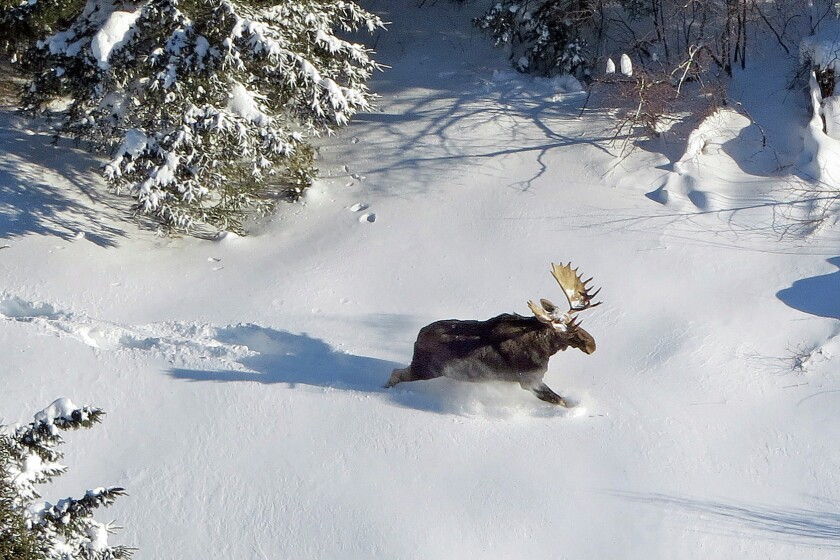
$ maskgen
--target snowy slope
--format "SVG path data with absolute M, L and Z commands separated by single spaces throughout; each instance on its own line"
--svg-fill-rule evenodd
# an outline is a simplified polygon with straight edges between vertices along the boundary
M 838 232 L 829 226 L 805 238 L 788 228 L 804 209 L 791 202 L 791 188 L 800 187 L 808 100 L 784 90 L 786 69 L 742 76 L 734 86 L 766 133 L 770 148 L 762 148 L 759 130 L 734 112 L 715 115 L 688 139 L 666 138 L 619 159 L 610 122 L 594 111 L 578 118 L 585 97 L 562 82 L 522 77 L 468 25 L 470 13 L 441 2 L 423 9 L 388 10 L 389 2 L 370 2 L 393 24 L 375 43 L 382 62 L 393 67 L 372 85 L 381 95 L 380 112 L 364 115 L 321 149 L 321 179 L 302 206 L 283 206 L 275 217 L 254 225 L 252 236 L 215 241 L 159 238 L 123 219 L 126 202 L 103 195 L 92 157 L 50 139 L 7 111 L 0 119 L 0 271 L 0 344 L 3 368 L 0 408 L 5 422 L 24 421 L 59 396 L 102 407 L 109 413 L 101 427 L 67 436 L 67 472 L 44 497 L 51 500 L 104 484 L 123 485 L 130 493 L 106 513 L 126 528 L 111 540 L 140 547 L 137 559 L 272 558 L 645 558 L 835 558 L 840 547 L 840 424 L 837 420 L 840 289 Z M 599 345 L 593 356 L 571 351 L 554 357 L 546 382 L 580 406 L 559 410 L 514 386 L 437 380 L 381 389 L 392 368 L 408 363 L 417 329 L 437 318 L 486 318 L 502 312 L 527 313 L 527 299 L 560 297 L 548 264 L 570 259 L 601 286 L 604 304 L 582 318 Z

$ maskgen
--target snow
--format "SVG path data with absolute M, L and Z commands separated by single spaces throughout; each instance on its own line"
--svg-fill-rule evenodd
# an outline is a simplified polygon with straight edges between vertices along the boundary
M 840 74 L 840 20 L 827 20 L 815 35 L 803 38 L 799 46 L 800 61 L 804 63 L 809 62 L 813 65 L 825 69 L 831 69 Z
M 620 70 L 623 75 L 628 76 L 633 76 L 633 69 L 632 62 L 630 58 L 627 54 L 622 54 L 620 58 Z
M 108 547 L 108 539 L 109 537 L 107 525 L 100 523 L 93 523 L 87 527 L 87 537 L 91 540 L 87 545 L 87 549 L 92 552 L 100 552 L 104 550 Z
M 130 39 L 131 32 L 142 11 L 138 10 L 134 12 L 113 11 L 91 40 L 91 52 L 101 69 L 106 70 L 111 66 L 109 60 L 112 52 L 117 49 Z
M 39 480 L 45 470 L 56 468 L 60 465 L 53 463 L 46 463 L 36 454 L 32 454 L 27 456 L 19 469 L 13 468 L 10 473 L 12 482 L 15 485 L 26 495 L 28 489 Z
M 270 119 L 260 108 L 254 93 L 250 91 L 242 84 L 235 83 L 229 95 L 228 109 L 243 119 L 250 121 L 259 126 L 263 126 L 267 125 Z
M 72 420 L 72 413 L 79 409 L 70 399 L 64 398 L 59 398 L 54 401 L 46 408 L 36 413 L 34 417 L 36 423 L 54 424 L 56 420 Z
M 133 127 L 126 132 L 124 141 L 118 150 L 118 154 L 136 156 L 146 149 L 149 143 L 149 139 L 144 132 Z
M 95 172 L 101 162 L 9 112 L 0 114 L 0 265 L 0 343 L 3 371 L 0 411 L 6 422 L 28 418 L 58 396 L 101 407 L 108 413 L 100 427 L 63 434 L 67 473 L 43 491 L 49 500 L 103 484 L 124 486 L 128 493 L 104 513 L 124 528 L 108 541 L 139 547 L 138 559 L 263 558 L 549 558 L 650 560 L 655 558 L 828 559 L 837 557 L 840 472 L 837 357 L 840 353 L 840 259 L 836 223 L 802 236 L 795 227 L 818 202 L 795 197 L 813 184 L 809 173 L 831 171 L 834 140 L 807 124 L 812 106 L 785 86 L 792 67 L 771 52 L 749 72 L 736 75 L 733 91 L 762 129 L 731 109 L 713 114 L 690 136 L 670 132 L 627 155 L 611 142 L 614 124 L 600 111 L 580 111 L 587 97 L 511 71 L 507 56 L 470 26 L 478 6 L 436 2 L 419 9 L 370 0 L 392 23 L 376 42 L 380 60 L 391 67 L 370 85 L 381 97 L 378 111 L 362 114 L 320 147 L 321 178 L 300 205 L 282 205 L 274 217 L 250 225 L 251 235 L 212 242 L 186 237 L 161 237 L 126 220 L 131 204 L 109 194 Z M 593 277 L 602 305 L 577 314 L 599 347 L 592 356 L 570 349 L 552 358 L 545 382 L 578 406 L 558 409 L 507 383 L 472 384 L 443 379 L 382 388 L 392 369 L 408 364 L 418 329 L 439 318 L 485 319 L 503 312 L 528 313 L 527 299 L 560 296 L 549 263 L 570 261 Z

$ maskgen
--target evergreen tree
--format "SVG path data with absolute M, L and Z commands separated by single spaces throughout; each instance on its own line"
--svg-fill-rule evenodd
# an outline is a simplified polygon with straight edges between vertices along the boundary
M 585 53 L 586 42 L 583 31 L 593 14 L 590 0 L 500 0 L 485 15 L 474 20 L 476 27 L 489 32 L 497 46 L 511 45 L 511 59 L 519 71 L 546 75 L 570 74 L 581 77 L 587 74 L 589 63 Z
M 97 507 L 106 506 L 125 493 L 121 487 L 89 489 L 81 499 L 69 498 L 60 500 L 55 504 L 34 502 L 40 497 L 35 487 L 63 473 L 67 468 L 57 462 L 64 456 L 57 448 L 63 441 L 58 430 L 86 428 L 100 421 L 104 413 L 100 408 L 77 407 L 67 399 L 58 399 L 47 408 L 35 415 L 35 421 L 27 425 L 14 427 L 0 426 L 0 560 L 111 560 L 130 558 L 133 549 L 123 546 L 110 546 L 106 540 L 113 527 L 93 520 L 93 512 Z
M 6 0 L 0 0 L 0 52 L 10 55 L 15 61 L 30 47 L 39 39 L 48 35 L 55 28 L 62 25 L 80 13 L 85 0 L 40 0 L 36 1 Z
M 79 13 L 36 43 L 24 62 L 33 79 L 24 97 L 25 107 L 34 112 L 44 112 L 54 98 L 70 98 L 59 131 L 113 154 L 104 171 L 114 189 L 135 195 L 137 211 L 154 217 L 168 227 L 184 230 L 204 223 L 219 229 L 241 232 L 242 219 L 252 211 L 268 212 L 277 199 L 297 200 L 314 176 L 312 138 L 346 124 L 353 113 L 370 108 L 373 97 L 365 85 L 374 70 L 380 68 L 364 46 L 340 37 L 335 33 L 372 32 L 383 26 L 380 19 L 347 0 L 296 0 L 277 4 L 255 0 L 149 0 L 138 3 L 116 0 L 88 0 Z M 35 4 L 60 0 L 26 0 Z

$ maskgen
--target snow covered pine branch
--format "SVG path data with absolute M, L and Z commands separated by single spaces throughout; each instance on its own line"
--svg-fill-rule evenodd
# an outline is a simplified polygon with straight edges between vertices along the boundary
M 166 227 L 184 230 L 203 224 L 222 230 L 241 231 L 243 218 L 252 212 L 268 212 L 277 199 L 296 200 L 310 183 L 315 172 L 308 139 L 346 124 L 356 112 L 370 109 L 374 97 L 365 84 L 379 66 L 366 47 L 339 37 L 336 32 L 375 31 L 383 26 L 382 20 L 347 0 L 300 0 L 268 6 L 235 0 L 213 1 L 151 0 L 139 3 L 108 0 L 89 0 L 70 24 L 37 42 L 25 63 L 35 74 L 25 98 L 26 107 L 39 113 L 59 96 L 71 98 L 60 131 L 87 142 L 94 148 L 110 150 L 113 156 L 105 167 L 105 177 L 117 191 L 129 191 L 136 199 L 136 211 L 154 217 Z
M 124 488 L 114 487 L 89 489 L 81 499 L 67 497 L 54 504 L 34 501 L 41 497 L 35 487 L 65 472 L 67 468 L 59 463 L 63 455 L 57 448 L 63 442 L 59 430 L 87 428 L 101 421 L 104 411 L 87 406 L 78 407 L 68 399 L 57 399 L 50 406 L 36 414 L 33 422 L 26 425 L 0 426 L 0 557 L 4 558 L 74 560 L 111 560 L 131 557 L 132 549 L 124 546 L 112 546 L 108 544 L 108 535 L 115 531 L 111 523 L 101 523 L 92 518 L 95 508 L 111 505 L 116 498 L 125 494 Z

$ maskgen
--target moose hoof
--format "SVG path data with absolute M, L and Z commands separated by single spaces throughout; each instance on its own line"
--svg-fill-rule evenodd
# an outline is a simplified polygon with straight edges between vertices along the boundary
M 570 407 L 566 400 L 561 397 L 557 397 L 556 399 L 552 399 L 548 402 L 567 408 L 571 408 Z
M 542 401 L 569 408 L 568 403 L 559 395 L 543 384 L 541 387 L 533 388 L 530 390 Z

